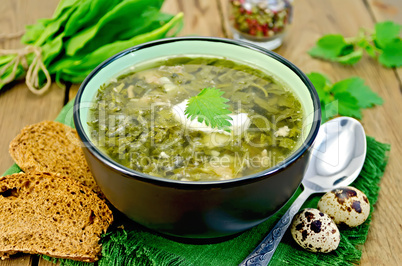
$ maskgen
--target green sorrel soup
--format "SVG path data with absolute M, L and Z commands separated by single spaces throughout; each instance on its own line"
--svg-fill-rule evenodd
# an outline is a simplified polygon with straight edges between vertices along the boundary
M 299 100 L 288 88 L 269 74 L 252 67 L 222 58 L 202 57 L 172 57 L 146 63 L 131 69 L 129 73 L 122 75 L 99 88 L 89 115 L 89 122 L 91 137 L 96 146 L 121 165 L 153 176 L 185 181 L 204 181 L 232 179 L 256 173 L 274 166 L 282 161 L 299 146 L 302 132 L 303 109 Z M 231 126 L 225 130 L 213 128 L 204 122 L 200 123 L 197 118 L 192 120 L 186 116 L 185 111 L 189 99 L 197 95 L 205 88 L 214 88 L 222 92 L 228 106 Z

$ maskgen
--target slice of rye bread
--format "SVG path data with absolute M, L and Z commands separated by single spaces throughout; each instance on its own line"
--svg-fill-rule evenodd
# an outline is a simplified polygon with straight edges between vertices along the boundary
M 96 261 L 101 252 L 100 237 L 107 229 L 113 220 L 112 213 L 104 201 L 99 198 L 93 191 L 73 179 L 53 173 L 37 172 L 21 173 L 0 177 L 0 255 L 3 260 L 11 255 L 20 252 L 34 254 L 44 254 L 52 257 L 91 262 Z
M 53 172 L 68 176 L 77 180 L 86 186 L 91 188 L 103 198 L 102 194 L 96 183 L 85 159 L 76 130 L 59 122 L 49 121 L 45 121 L 24 127 L 21 131 L 11 142 L 9 146 L 9 153 L 19 167 L 25 172 L 35 171 L 44 172 Z

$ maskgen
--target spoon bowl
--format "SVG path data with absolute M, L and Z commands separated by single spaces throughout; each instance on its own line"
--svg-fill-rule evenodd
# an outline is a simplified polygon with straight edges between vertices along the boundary
M 324 193 L 339 187 L 351 184 L 358 176 L 363 166 L 366 155 L 366 138 L 364 130 L 359 121 L 349 117 L 338 117 L 323 124 L 320 129 L 311 152 L 309 164 L 305 173 L 302 183 L 304 190 L 298 197 L 277 224 L 257 247 L 240 265 L 267 265 L 272 257 L 283 236 L 290 224 L 294 215 L 298 212 L 302 205 L 312 193 Z
M 309 164 L 302 182 L 304 188 L 313 190 L 314 193 L 323 192 L 327 192 L 337 187 L 346 186 L 353 182 L 359 174 L 363 166 L 366 154 L 366 141 L 364 129 L 358 121 L 352 118 L 346 117 L 340 117 L 327 122 L 321 127 L 314 145 Z

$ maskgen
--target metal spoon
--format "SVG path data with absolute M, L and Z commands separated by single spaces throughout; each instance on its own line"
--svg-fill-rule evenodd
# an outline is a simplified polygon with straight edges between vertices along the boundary
M 348 185 L 354 181 L 359 174 L 363 166 L 366 154 L 366 139 L 364 130 L 362 126 L 357 120 L 347 117 L 339 117 L 323 124 L 320 129 L 315 142 L 311 155 L 310 161 L 302 182 L 304 190 L 298 197 L 280 220 L 265 238 L 256 248 L 240 265 L 251 265 L 260 266 L 268 264 L 294 216 L 299 210 L 307 198 L 314 193 L 322 193 L 330 191 L 335 188 Z

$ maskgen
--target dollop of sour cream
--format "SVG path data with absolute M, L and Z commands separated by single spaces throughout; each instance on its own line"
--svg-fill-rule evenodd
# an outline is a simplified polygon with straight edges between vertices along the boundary
M 187 99 L 182 102 L 177 104 L 172 107 L 172 111 L 176 120 L 178 121 L 189 130 L 200 131 L 208 133 L 220 133 L 228 135 L 240 135 L 244 133 L 249 127 L 251 123 L 251 121 L 247 113 L 243 113 L 228 115 L 233 119 L 229 121 L 231 124 L 230 128 L 231 133 L 226 131 L 208 126 L 203 122 L 201 123 L 196 120 L 198 119 L 191 120 L 185 115 L 185 111 L 188 101 Z

